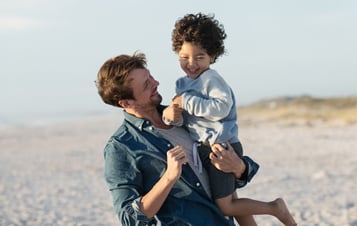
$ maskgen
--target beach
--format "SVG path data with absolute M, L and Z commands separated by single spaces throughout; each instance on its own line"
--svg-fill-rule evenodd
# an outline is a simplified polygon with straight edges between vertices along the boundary
M 111 196 L 103 177 L 103 149 L 106 141 L 122 120 L 121 115 L 103 115 L 55 124 L 35 126 L 19 126 L 0 129 L 0 225 L 120 225 L 113 210 Z M 267 201 L 283 197 L 299 225 L 304 226 L 320 225 L 327 226 L 357 226 L 357 195 L 356 191 L 357 181 L 357 124 L 335 124 L 281 123 L 274 121 L 260 121 L 253 118 L 246 120 L 242 117 L 239 136 L 245 152 L 260 164 L 260 170 L 253 180 L 244 188 L 237 190 L 238 196 Z M 281 225 L 277 220 L 270 216 L 255 216 L 259 226 Z

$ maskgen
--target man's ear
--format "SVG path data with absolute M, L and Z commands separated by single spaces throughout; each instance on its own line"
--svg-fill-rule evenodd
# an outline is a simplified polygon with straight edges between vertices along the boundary
M 119 100 L 118 102 L 119 106 L 121 106 L 123 108 L 129 108 L 130 106 L 130 101 L 126 99 L 122 100 Z

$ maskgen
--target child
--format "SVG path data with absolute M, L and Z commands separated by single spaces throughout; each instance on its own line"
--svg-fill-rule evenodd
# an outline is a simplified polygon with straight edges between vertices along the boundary
M 243 150 L 238 138 L 238 130 L 235 100 L 232 90 L 218 72 L 210 68 L 210 65 L 216 62 L 217 58 L 225 52 L 223 39 L 227 38 L 223 26 L 212 16 L 199 14 L 188 14 L 176 22 L 172 35 L 172 48 L 178 54 L 181 68 L 187 75 L 176 80 L 176 95 L 168 108 L 164 110 L 163 120 L 167 123 L 173 125 L 185 125 L 188 129 L 193 140 L 198 141 L 198 150 L 201 160 L 209 175 L 212 197 L 225 215 L 234 216 L 237 221 L 243 225 L 257 225 L 251 215 L 260 214 L 269 214 L 276 217 L 286 225 L 297 225 L 288 210 L 283 199 L 279 198 L 271 202 L 265 202 L 248 199 L 237 198 L 235 191 L 235 176 L 231 173 L 225 173 L 215 168 L 210 161 L 211 146 L 215 144 L 231 145 L 242 160 L 250 163 L 253 167 L 248 176 L 248 181 L 254 176 L 260 166 L 248 157 L 243 155 Z

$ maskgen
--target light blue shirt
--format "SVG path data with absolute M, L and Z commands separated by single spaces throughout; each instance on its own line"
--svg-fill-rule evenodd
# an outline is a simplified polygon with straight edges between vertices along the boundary
M 208 69 L 197 78 L 193 79 L 187 76 L 179 78 L 176 82 L 176 95 L 182 95 L 182 103 L 184 122 L 188 129 L 192 138 L 197 141 L 204 142 L 209 142 L 209 144 L 226 142 L 235 143 L 239 141 L 238 136 L 237 114 L 236 109 L 235 98 L 232 90 L 222 77 L 213 69 Z

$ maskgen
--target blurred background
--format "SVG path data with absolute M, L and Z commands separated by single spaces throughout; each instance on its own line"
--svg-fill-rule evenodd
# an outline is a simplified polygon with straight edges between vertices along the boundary
M 60 1 L 38 0 L 1 0 L 0 5 L 0 107 L 0 125 L 40 124 L 87 115 L 100 114 L 115 111 L 113 107 L 104 105 L 98 96 L 94 83 L 98 69 L 108 58 L 121 54 L 131 54 L 137 50 L 146 53 L 148 61 L 148 67 L 155 78 L 161 82 L 159 89 L 164 98 L 163 104 L 167 104 L 174 94 L 174 81 L 182 75 L 176 55 L 171 49 L 171 34 L 175 21 L 188 13 L 212 13 L 224 26 L 228 37 L 226 41 L 227 54 L 219 59 L 212 67 L 218 70 L 234 89 L 239 107 L 265 98 L 307 95 L 318 97 L 350 96 L 357 93 L 357 66 L 356 62 L 357 44 L 357 2 L 352 0 L 336 1 L 331 0 L 301 1 L 228 1 L 223 4 L 213 0 L 203 1 L 119 1 L 115 0 L 97 1 L 66 0 Z
M 108 139 L 123 118 L 120 109 L 104 104 L 97 93 L 94 81 L 101 65 L 112 56 L 140 51 L 146 54 L 150 71 L 160 83 L 159 90 L 167 105 L 174 94 L 174 81 L 182 74 L 176 54 L 171 50 L 171 34 L 175 21 L 188 13 L 211 13 L 223 24 L 228 36 L 225 43 L 228 52 L 211 67 L 218 70 L 231 86 L 237 97 L 240 130 L 239 135 L 246 153 L 261 164 L 261 168 L 253 183 L 238 192 L 240 196 L 267 201 L 280 196 L 285 198 L 295 218 L 301 226 L 322 225 L 346 225 L 357 226 L 357 173 L 356 137 L 357 131 L 357 1 L 352 0 L 244 1 L 183 0 L 179 1 L 61 0 L 0 0 L 0 225 L 119 225 L 112 206 L 111 197 L 103 177 L 103 149 Z M 273 217 L 258 216 L 256 221 L 263 226 L 280 225 Z

